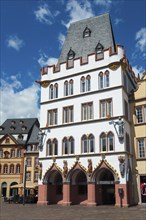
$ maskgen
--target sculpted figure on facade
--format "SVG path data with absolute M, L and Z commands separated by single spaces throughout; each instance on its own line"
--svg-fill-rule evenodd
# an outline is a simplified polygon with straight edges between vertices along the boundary
M 118 157 L 119 162 L 119 166 L 121 175 L 123 178 L 125 175 L 125 157 L 121 156 Z
M 87 175 L 88 181 L 91 181 L 91 176 L 93 169 L 92 164 L 92 160 L 90 159 L 88 159 L 88 166 Z
M 64 160 L 63 163 L 64 163 L 63 170 L 63 177 L 66 178 L 68 171 L 68 164 L 66 160 Z

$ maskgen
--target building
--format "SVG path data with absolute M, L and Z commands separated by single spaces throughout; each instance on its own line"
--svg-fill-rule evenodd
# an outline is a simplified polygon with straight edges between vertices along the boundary
M 35 118 L 31 118 L 29 119 L 7 119 L 0 127 L 0 195 L 8 197 L 13 196 L 18 194 L 21 195 L 23 194 L 24 182 L 24 167 L 25 160 L 27 161 L 26 174 L 26 190 L 27 196 L 29 193 L 33 193 L 38 185 L 37 176 L 38 178 L 38 171 L 36 165 L 38 165 L 38 153 L 39 155 L 38 146 L 38 141 L 37 137 L 39 129 L 39 121 Z
M 142 203 L 146 203 L 146 73 L 145 71 L 142 77 L 138 77 L 138 88 L 134 94 L 133 98 L 131 100 L 131 108 L 133 124 L 132 127 L 132 131 L 133 139 L 132 137 L 134 148 L 135 146 L 135 158 L 136 158 L 135 162 L 137 181 L 136 186 L 138 189 L 138 199 L 140 204 Z
M 41 73 L 41 79 L 36 81 L 41 85 L 40 121 L 40 125 L 42 132 L 40 143 L 40 148 L 39 159 L 42 170 L 40 174 L 39 184 L 38 205 L 55 204 L 69 205 L 74 204 L 81 204 L 91 206 L 105 204 L 113 204 L 117 206 L 127 206 L 135 204 L 133 188 L 135 176 L 133 174 L 134 165 L 132 160 L 133 152 L 131 141 L 130 116 L 129 105 L 129 95 L 138 88 L 136 78 L 125 54 L 123 46 L 116 45 L 109 14 L 99 16 L 72 23 L 69 28 L 59 60 L 57 65 L 49 66 L 42 68 Z

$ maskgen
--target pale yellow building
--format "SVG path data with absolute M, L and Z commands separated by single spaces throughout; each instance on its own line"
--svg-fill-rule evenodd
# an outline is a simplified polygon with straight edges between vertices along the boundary
M 137 187 L 139 204 L 144 203 L 146 203 L 146 73 L 145 71 L 142 77 L 138 77 L 138 88 L 136 92 L 135 90 L 134 96 L 131 101 L 131 110 L 133 121 L 133 125 L 131 126 L 132 130 L 133 137 L 132 138 L 135 148 L 135 172 L 137 180 Z
M 0 196 L 9 198 L 19 194 L 20 196 L 23 195 L 24 189 L 24 183 L 26 179 L 25 192 L 26 196 L 30 194 L 36 194 L 38 187 L 38 164 L 39 166 L 38 158 L 39 154 L 38 145 L 38 141 L 37 137 L 39 130 L 39 123 L 37 118 L 33 118 L 23 119 L 7 119 L 0 127 Z M 26 160 L 26 166 L 24 165 Z

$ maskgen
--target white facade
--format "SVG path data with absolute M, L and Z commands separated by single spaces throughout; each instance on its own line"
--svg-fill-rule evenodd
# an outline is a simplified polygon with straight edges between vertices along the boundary
M 113 54 L 110 54 L 110 50 L 104 50 L 102 54 L 102 59 L 96 59 L 96 54 L 93 54 L 87 57 L 87 62 L 83 64 L 81 63 L 80 59 L 75 59 L 71 68 L 67 68 L 67 63 L 60 64 L 59 71 L 55 71 L 55 66 L 48 66 L 41 74 L 41 79 L 40 83 L 41 87 L 41 105 L 40 126 L 43 132 L 45 133 L 43 141 L 43 149 L 39 154 L 40 161 L 42 164 L 42 177 L 39 181 L 39 185 L 42 185 L 46 174 L 54 162 L 63 174 L 63 161 L 66 160 L 68 165 L 68 170 L 71 170 L 75 163 L 78 157 L 79 162 L 86 172 L 88 172 L 88 159 L 92 159 L 93 172 L 100 165 L 102 161 L 106 162 L 117 177 L 119 184 L 126 184 L 127 182 L 128 159 L 129 159 L 132 171 L 132 162 L 129 156 L 132 152 L 130 141 L 130 132 L 129 103 L 128 96 L 136 86 L 135 77 L 127 60 L 124 53 L 123 47 L 117 46 L 117 52 Z M 87 152 L 83 152 L 82 143 L 82 138 L 84 134 L 88 138 L 92 134 L 94 138 L 93 142 L 94 150 L 93 152 L 88 148 Z M 110 123 L 111 121 L 118 122 L 120 116 L 124 123 L 124 137 L 123 141 L 120 141 L 117 134 L 118 126 Z M 65 153 L 64 150 L 63 139 L 67 138 L 68 141 L 71 136 L 74 141 L 74 152 Z M 48 153 L 47 149 L 48 145 L 47 141 L 57 139 L 57 154 L 55 155 Z M 73 106 L 71 122 L 65 123 L 63 108 Z M 73 94 L 65 96 L 64 93 L 65 82 L 71 80 L 73 83 Z M 91 109 L 86 108 L 91 114 L 88 119 L 83 120 L 83 109 L 82 105 L 86 103 L 91 103 Z M 85 88 L 86 86 L 86 78 L 90 77 L 90 87 L 89 91 L 82 92 L 81 78 L 85 77 Z M 55 110 L 55 115 L 57 115 L 57 121 L 53 125 L 49 125 L 49 110 Z M 51 97 L 50 87 L 55 85 L 57 82 L 58 89 L 58 97 L 56 98 Z M 100 73 L 102 72 L 104 77 L 106 71 L 108 71 L 109 81 L 106 87 L 106 80 L 103 76 L 103 88 L 100 88 Z M 124 156 L 125 172 L 121 177 L 119 156 Z M 103 132 L 106 136 L 106 150 L 102 150 L 102 146 L 101 135 Z M 109 149 L 108 134 L 113 134 L 113 149 Z M 103 110 L 101 106 L 101 100 L 106 103 Z M 129 140 L 127 144 L 126 137 L 126 133 L 128 134 Z M 105 116 L 101 115 L 103 111 L 105 111 Z M 110 108 L 107 103 L 110 99 Z M 111 111 L 109 116 L 107 111 Z

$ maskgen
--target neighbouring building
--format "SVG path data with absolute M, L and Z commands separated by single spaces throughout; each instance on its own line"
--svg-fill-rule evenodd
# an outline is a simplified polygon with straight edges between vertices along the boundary
M 23 119 L 7 119 L 0 127 L 0 192 L 1 196 L 8 197 L 13 196 L 18 194 L 21 195 L 23 194 L 24 182 L 23 183 L 24 177 L 24 167 L 25 159 L 27 164 L 26 167 L 26 195 L 35 193 L 38 188 L 38 167 L 37 169 L 39 152 L 38 149 L 38 141 L 37 137 L 39 130 L 39 123 L 37 118 L 31 118 L 27 119 L 21 118 Z
M 57 66 L 48 66 L 41 69 L 41 79 L 36 81 L 41 85 L 40 118 L 40 127 L 42 131 L 42 136 L 40 136 L 40 145 L 39 160 L 42 171 L 39 176 L 39 182 L 38 205 L 55 204 L 69 205 L 74 204 L 81 204 L 90 206 L 106 204 L 113 204 L 116 206 L 127 206 L 138 203 L 134 197 L 133 186 L 135 182 L 133 155 L 133 146 L 131 143 L 131 130 L 129 97 L 137 88 L 137 81 L 134 73 L 126 57 L 123 46 L 115 44 L 115 41 L 109 14 L 99 16 L 72 23 L 69 28 L 61 53 Z
M 134 158 L 136 159 L 135 161 L 135 165 L 136 171 L 135 169 L 137 180 L 137 184 L 136 186 L 138 190 L 139 203 L 146 203 L 146 73 L 145 71 L 143 75 L 140 79 L 140 75 L 138 78 L 138 88 L 133 97 L 131 100 L 131 110 L 133 123 L 131 129 L 132 127 L 132 136 L 133 144 L 135 148 L 135 153 Z

